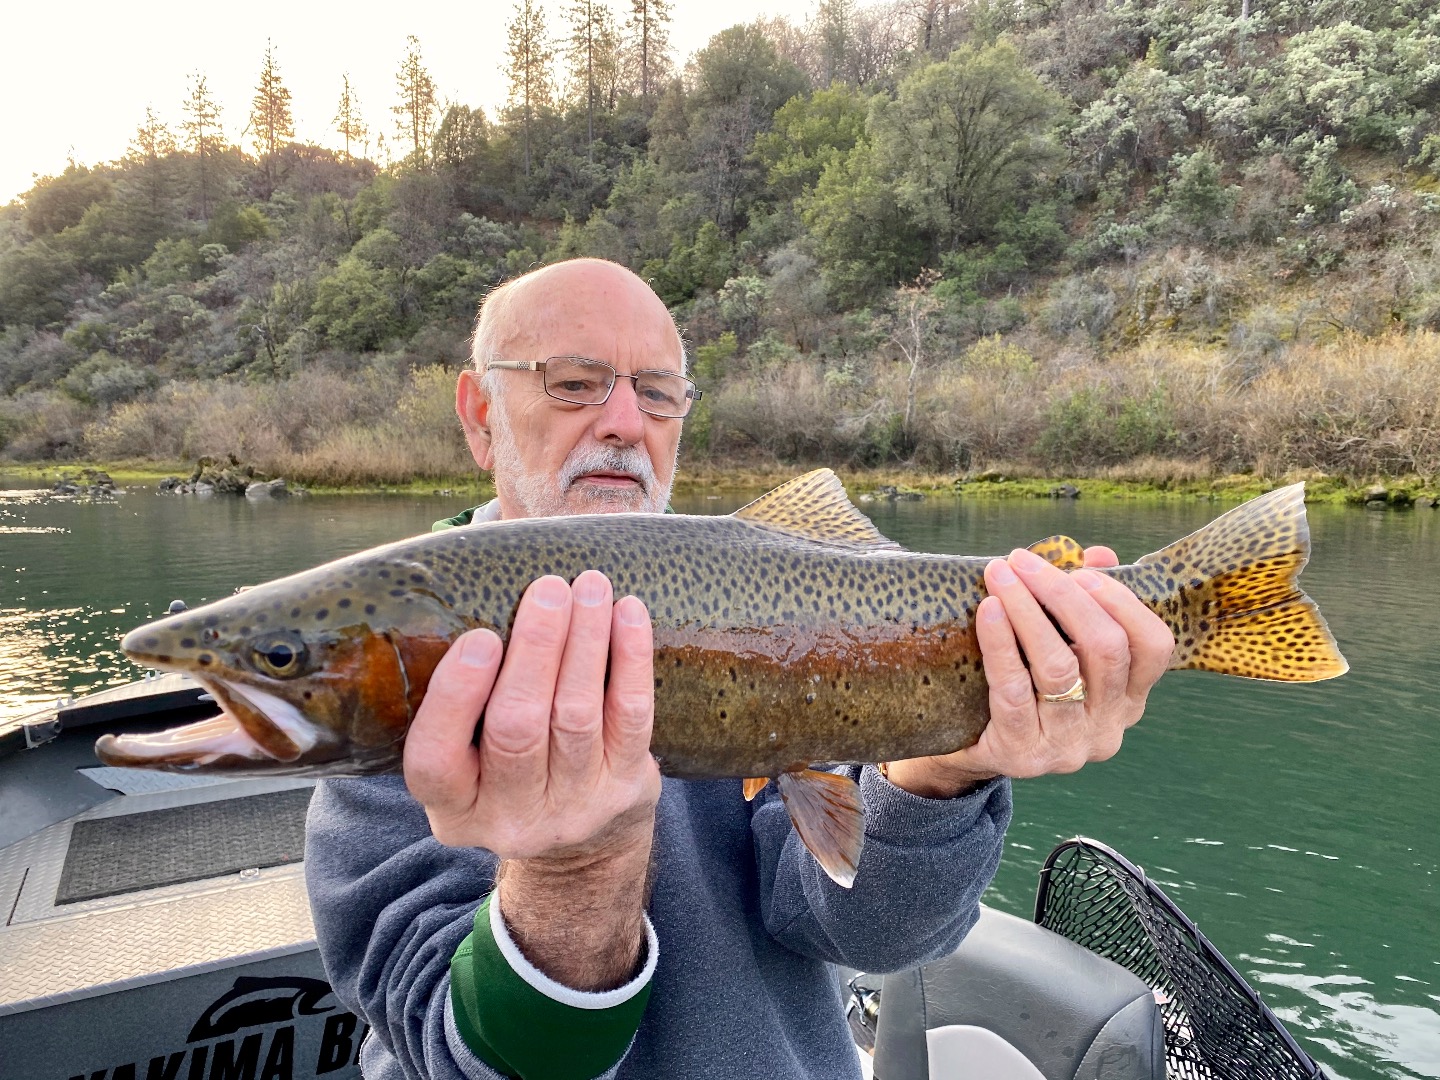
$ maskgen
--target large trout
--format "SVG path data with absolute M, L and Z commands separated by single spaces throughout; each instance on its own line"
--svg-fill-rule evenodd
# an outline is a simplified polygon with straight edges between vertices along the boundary
M 849 885 L 864 836 L 859 789 L 848 776 L 811 769 L 813 764 L 879 762 L 951 752 L 974 743 L 989 720 L 987 689 L 973 623 L 988 558 L 909 553 L 886 539 L 852 506 L 834 473 L 824 469 L 790 481 L 728 517 L 616 514 L 493 522 L 424 535 L 350 556 L 134 630 L 121 645 L 137 663 L 195 676 L 224 709 L 219 716 L 158 734 L 103 736 L 95 749 L 106 764 L 230 774 L 362 775 L 400 770 L 404 738 L 437 663 L 455 637 L 470 628 L 489 627 L 505 638 L 524 588 L 544 574 L 572 580 L 589 567 L 607 574 L 617 597 L 632 593 L 646 603 L 654 624 L 656 705 L 652 749 L 667 775 L 748 778 L 747 796 L 775 777 L 800 835 L 831 876 Z M 1333 678 L 1348 669 L 1321 614 L 1295 581 L 1310 552 L 1301 484 L 1263 495 L 1133 565 L 1100 571 L 1124 583 L 1169 624 L 1177 641 L 1170 667 L 1297 683 Z M 1080 565 L 1080 546 L 1054 537 L 1033 548 L 1067 570 Z

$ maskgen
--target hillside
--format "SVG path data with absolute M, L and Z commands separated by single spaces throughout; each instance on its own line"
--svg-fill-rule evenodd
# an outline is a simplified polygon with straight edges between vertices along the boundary
M 400 158 L 381 161 L 285 141 L 281 74 L 267 53 L 255 108 L 273 110 L 251 147 L 231 145 L 192 99 L 178 136 L 147 114 L 125 160 L 48 177 L 0 213 L 0 454 L 13 460 L 184 460 L 228 454 L 301 479 L 342 483 L 456 476 L 470 471 L 448 402 L 478 300 L 494 283 L 546 261 L 588 253 L 624 262 L 651 281 L 685 327 L 704 400 L 687 424 L 685 452 L 694 462 L 892 466 L 959 475 L 993 467 L 1047 474 L 1416 476 L 1433 487 L 1440 459 L 1440 12 L 1415 0 L 1194 0 L 856 4 L 828 0 L 803 27 L 776 20 L 729 28 L 676 69 L 614 28 L 511 74 L 518 91 L 502 115 L 401 95 Z

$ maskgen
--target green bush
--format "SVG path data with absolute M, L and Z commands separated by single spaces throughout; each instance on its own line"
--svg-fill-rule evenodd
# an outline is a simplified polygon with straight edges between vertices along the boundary
M 1051 464 L 1066 467 L 1110 464 L 1142 456 L 1161 456 L 1176 450 L 1178 435 L 1163 390 L 1156 388 L 1144 397 L 1123 396 L 1113 400 L 1098 388 L 1086 387 L 1074 391 L 1052 403 L 1036 448 L 1037 453 Z

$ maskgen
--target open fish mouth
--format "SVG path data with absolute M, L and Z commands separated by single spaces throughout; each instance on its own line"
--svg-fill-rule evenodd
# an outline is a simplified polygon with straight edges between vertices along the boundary
M 107 765 L 157 768 L 282 766 L 295 762 L 319 741 L 320 731 L 286 700 L 252 686 L 243 686 L 213 677 L 197 679 L 222 707 L 221 715 L 152 734 L 104 735 L 96 742 L 96 755 Z

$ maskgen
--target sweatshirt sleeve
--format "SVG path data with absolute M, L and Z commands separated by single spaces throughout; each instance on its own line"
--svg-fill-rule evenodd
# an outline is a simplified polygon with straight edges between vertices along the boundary
M 646 1001 L 659 950 L 647 919 L 646 963 L 631 984 L 604 994 L 589 994 L 562 987 L 528 963 L 489 901 L 497 859 L 482 849 L 451 848 L 434 841 L 422 808 L 408 794 L 400 777 L 321 781 L 312 800 L 307 828 L 306 875 L 320 953 L 337 997 L 371 1024 L 371 1036 L 407 1077 L 441 1080 L 549 1077 L 583 1080 L 610 1077 L 632 1042 Z
M 979 917 L 979 900 L 997 870 L 1011 811 L 1010 781 L 1002 778 L 990 781 L 973 792 L 954 799 L 924 799 L 895 786 L 869 765 L 843 769 L 859 782 L 866 812 L 865 844 L 852 889 L 841 888 L 827 876 L 796 835 L 782 801 L 771 784 L 757 799 L 752 818 L 762 914 L 767 931 L 784 946 L 804 955 L 877 973 L 902 970 L 953 952 Z

